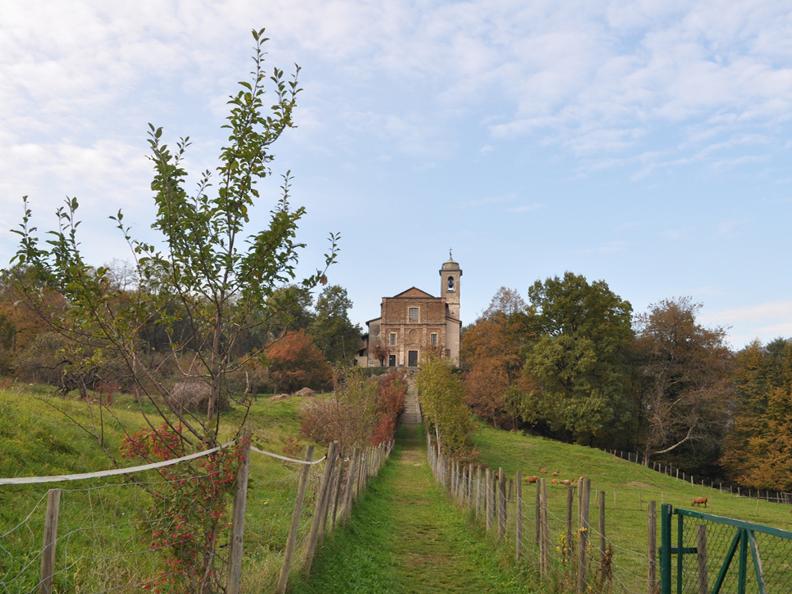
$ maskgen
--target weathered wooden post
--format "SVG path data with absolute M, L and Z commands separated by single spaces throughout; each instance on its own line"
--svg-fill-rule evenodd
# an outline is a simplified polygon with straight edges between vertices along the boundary
M 598 507 L 599 515 L 598 519 L 599 527 L 599 547 L 600 563 L 604 561 L 606 553 L 605 519 L 605 491 L 598 491 Z
M 39 589 L 40 594 L 51 594 L 53 585 L 53 578 L 55 571 L 56 550 L 58 526 L 61 489 L 50 489 L 47 494 L 47 504 L 44 527 L 43 540 L 43 546 L 41 556 L 41 575 Z
M 590 486 L 590 480 L 582 477 L 579 481 L 580 500 L 579 519 L 579 530 L 577 580 L 577 594 L 584 594 L 587 590 L 586 584 L 587 556 L 586 558 L 589 526 Z
M 300 518 L 301 517 L 307 481 L 311 468 L 311 464 L 304 464 L 301 470 L 299 479 L 297 496 L 295 501 L 290 528 L 284 553 L 283 563 L 277 585 L 277 592 L 281 594 L 285 593 L 288 581 L 293 553 L 296 542 Z M 306 462 L 311 462 L 313 455 L 314 445 L 309 445 L 306 450 L 305 459 Z
M 306 574 L 310 573 L 313 560 L 318 542 L 321 527 L 324 517 L 324 509 L 326 505 L 327 496 L 332 475 L 337 442 L 333 441 L 329 445 L 324 469 L 319 489 L 317 493 L 313 516 L 309 534 L 304 567 Z
M 518 563 L 521 557 L 522 547 L 523 511 L 522 506 L 522 476 L 520 471 L 518 470 L 515 475 L 515 531 L 515 559 Z
M 343 452 L 339 451 L 339 455 L 337 467 L 337 480 L 335 484 L 335 492 L 332 498 L 331 529 L 335 529 L 337 522 L 337 518 L 340 506 L 342 505 L 344 477 L 343 469 L 345 460 Z
M 359 455 L 359 449 L 355 447 L 352 454 L 344 493 L 344 505 L 342 515 L 342 519 L 346 522 L 350 518 L 353 501 L 356 474 Z
M 573 535 L 573 509 L 574 489 L 572 485 L 567 485 L 566 514 L 566 529 L 564 553 L 564 562 L 572 566 L 571 562 L 573 557 L 574 544 Z
M 657 566 L 657 534 L 656 511 L 656 501 L 650 501 L 648 507 L 648 562 L 647 588 L 648 594 L 656 594 L 657 588 L 656 570 Z
M 340 452 L 338 446 L 338 442 L 331 442 L 336 445 L 333 449 L 332 456 L 328 455 L 329 474 L 328 481 L 323 493 L 323 501 L 320 511 L 321 515 L 317 537 L 317 545 L 323 541 L 328 515 L 328 511 L 332 504 L 331 499 L 333 492 L 333 484 L 337 467 L 340 460 Z
M 506 531 L 506 481 L 503 469 L 499 467 L 498 474 L 497 494 L 498 504 L 498 539 L 500 540 L 504 539 Z
M 323 526 L 323 532 L 327 530 L 328 524 L 331 531 L 335 525 L 335 512 L 342 478 L 343 456 L 339 447 L 334 465 L 333 477 L 330 486 L 330 490 L 328 494 L 328 503 L 326 507 L 326 517 Z
M 541 487 L 543 479 L 539 478 L 535 484 L 536 485 L 535 500 L 535 538 L 536 546 L 539 547 L 541 538 Z
M 488 533 L 492 527 L 492 523 L 490 511 L 492 504 L 492 490 L 490 487 L 492 480 L 490 477 L 490 470 L 488 467 L 484 472 L 484 482 L 485 486 L 484 497 L 484 524 Z
M 540 535 L 539 542 L 539 563 L 540 577 L 543 579 L 547 577 L 548 573 L 549 545 L 550 545 L 548 515 L 547 508 L 548 506 L 546 480 L 542 478 L 538 487 L 539 491 L 539 501 L 540 505 L 539 522 L 540 526 L 539 531 Z
M 482 502 L 481 498 L 482 496 L 482 469 L 481 465 L 476 465 L 476 480 L 475 478 L 476 485 L 475 490 L 476 488 L 475 500 L 476 498 L 475 507 L 475 515 L 476 519 L 479 519 L 481 514 Z
M 239 594 L 241 586 L 241 579 L 243 551 L 244 521 L 245 517 L 249 468 L 250 432 L 245 430 L 241 437 L 241 458 L 236 481 L 236 491 L 233 508 L 232 527 L 229 558 L 229 568 L 226 592 L 230 594 Z
M 706 525 L 699 525 L 697 528 L 697 550 L 698 572 L 698 586 L 699 594 L 709 594 L 708 586 L 707 563 L 708 558 L 707 547 Z
M 491 481 L 488 487 L 491 500 L 491 505 L 490 509 L 491 517 L 490 521 L 493 528 L 497 530 L 497 525 L 498 519 L 497 514 L 498 480 L 497 474 L 494 470 L 491 474 Z

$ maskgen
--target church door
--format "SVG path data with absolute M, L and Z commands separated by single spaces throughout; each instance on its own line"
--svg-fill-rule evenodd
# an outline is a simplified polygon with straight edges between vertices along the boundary
M 408 366 L 411 367 L 417 367 L 418 365 L 418 351 L 413 350 L 409 350 L 411 351 L 408 351 Z
M 394 354 L 390 354 L 388 358 L 388 366 L 391 367 L 395 367 L 396 365 L 396 355 Z

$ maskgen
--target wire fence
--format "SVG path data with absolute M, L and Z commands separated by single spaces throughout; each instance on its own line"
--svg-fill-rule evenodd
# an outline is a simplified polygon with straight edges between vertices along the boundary
M 727 481 L 713 479 L 694 475 L 667 463 L 655 461 L 646 462 L 645 458 L 642 454 L 614 449 L 602 450 L 615 456 L 693 485 L 705 486 L 742 497 L 753 498 L 775 503 L 792 504 L 792 492 L 778 490 L 753 488 L 741 486 Z
M 657 518 L 655 501 L 639 502 L 639 509 L 618 504 L 603 491 L 592 491 L 590 481 L 583 476 L 574 481 L 522 475 L 519 471 L 509 477 L 503 470 L 457 460 L 444 454 L 433 436 L 426 434 L 429 465 L 437 481 L 446 488 L 451 498 L 471 515 L 500 545 L 513 551 L 515 562 L 527 569 L 527 587 L 541 583 L 542 591 L 552 592 L 649 594 L 792 593 L 792 532 L 708 514 L 695 510 L 674 509 L 668 504 L 662 504 L 662 518 Z M 610 524 L 606 512 L 609 508 L 611 518 L 639 513 L 645 518 L 646 536 L 642 544 L 640 535 L 623 536 Z M 661 531 L 658 549 L 658 525 Z
M 35 592 L 139 592 L 152 587 L 154 577 L 169 569 L 166 555 L 153 544 L 152 534 L 177 532 L 173 515 L 166 505 L 154 505 L 156 497 L 167 497 L 169 482 L 211 481 L 195 458 L 179 463 L 180 472 L 172 475 L 150 465 L 97 476 L 69 475 L 54 483 L 44 476 L 0 480 L 0 594 Z M 229 526 L 224 523 L 219 531 L 216 549 L 219 571 L 215 578 L 229 592 L 284 591 L 293 572 L 308 571 L 322 538 L 345 521 L 370 478 L 379 472 L 392 450 L 392 442 L 342 452 L 335 442 L 329 445 L 326 456 L 315 459 L 312 445 L 301 460 L 255 448 L 245 451 L 235 483 L 236 493 Z M 29 508 L 19 508 L 21 501 L 30 502 Z M 14 502 L 16 510 L 5 504 Z
M 630 593 L 649 591 L 648 551 L 615 542 L 610 536 L 606 513 L 608 497 L 604 491 L 592 492 L 590 481 L 583 477 L 574 481 L 525 476 L 518 472 L 509 477 L 502 469 L 492 469 L 484 465 L 467 463 L 445 456 L 431 435 L 427 435 L 427 450 L 430 467 L 437 481 L 446 488 L 456 503 L 469 511 L 472 517 L 503 546 L 512 550 L 515 562 L 526 569 L 526 585 L 535 587 L 537 580 L 546 592 L 565 592 Z

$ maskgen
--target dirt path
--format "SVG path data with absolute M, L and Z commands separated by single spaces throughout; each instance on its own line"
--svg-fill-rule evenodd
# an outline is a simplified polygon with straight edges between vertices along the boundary
M 312 593 L 371 592 L 415 593 L 444 592 L 528 592 L 520 583 L 524 581 L 501 552 L 493 549 L 491 542 L 453 505 L 434 481 L 428 468 L 421 425 L 405 425 L 400 429 L 397 448 L 379 477 L 371 483 L 369 490 L 353 514 L 353 521 L 344 529 L 336 533 L 322 548 L 315 563 L 312 579 L 294 584 L 293 592 Z

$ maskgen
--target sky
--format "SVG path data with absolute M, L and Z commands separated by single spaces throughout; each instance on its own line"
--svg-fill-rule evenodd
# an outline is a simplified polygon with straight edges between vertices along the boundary
M 186 164 L 193 173 L 216 167 L 227 97 L 250 70 L 251 28 L 267 27 L 269 67 L 302 67 L 297 123 L 275 145 L 274 177 L 262 187 L 262 201 L 253 213 L 251 231 L 262 227 L 278 194 L 279 175 L 289 169 L 294 174 L 293 201 L 308 208 L 299 237 L 308 243 L 300 261 L 306 274 L 319 265 L 329 232 L 341 232 L 341 254 L 329 280 L 348 288 L 355 322 L 378 316 L 380 298 L 413 286 L 439 293 L 439 268 L 451 249 L 464 270 L 461 289 L 463 322 L 474 322 L 501 285 L 526 293 L 532 282 L 569 271 L 605 281 L 639 312 L 664 298 L 687 296 L 702 304 L 701 321 L 726 328 L 732 346 L 792 335 L 792 121 L 792 7 L 786 2 L 567 1 L 473 0 L 467 2 L 335 0 L 45 2 L 34 0 L 0 0 L 0 227 L 9 231 L 20 222 L 22 195 L 29 195 L 39 229 L 52 228 L 54 209 L 69 195 L 81 201 L 82 244 L 88 259 L 99 264 L 130 256 L 107 216 L 122 208 L 139 237 L 151 238 L 152 201 L 146 139 L 147 122 L 163 126 L 169 143 L 187 134 L 193 141 Z M 15 252 L 15 235 L 0 233 L 0 261 L 7 262 Z

